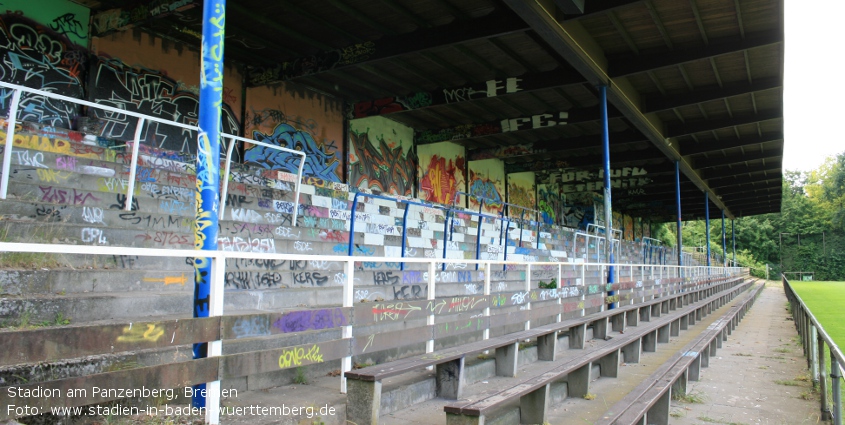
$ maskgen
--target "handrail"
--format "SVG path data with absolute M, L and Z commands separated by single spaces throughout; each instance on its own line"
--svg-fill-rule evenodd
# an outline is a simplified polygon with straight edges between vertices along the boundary
M 845 355 L 840 348 L 834 341 L 802 299 L 792 287 L 785 275 L 781 273 L 782 281 L 787 298 L 792 305 L 791 309 L 794 323 L 797 328 L 801 337 L 811 370 L 815 373 L 814 380 L 818 380 L 821 385 L 820 396 L 822 419 L 831 419 L 825 415 L 831 415 L 835 425 L 842 425 L 843 421 L 842 414 L 841 385 L 840 380 L 843 375 L 843 366 L 845 366 Z M 824 350 L 824 343 L 827 344 L 830 354 L 831 365 L 830 378 L 832 378 L 833 412 L 828 411 L 826 385 Z M 797 305 L 792 302 L 797 300 Z
M 476 260 L 480 259 L 481 231 L 482 223 L 484 218 L 495 220 L 500 220 L 504 223 L 505 219 L 497 216 L 493 216 L 481 213 L 475 213 L 474 211 L 460 210 L 452 208 L 447 209 L 447 221 L 452 212 L 457 212 L 464 214 L 473 215 L 479 217 L 477 228 L 476 241 Z M 444 221 L 444 235 L 443 258 L 446 259 L 447 245 L 447 237 L 451 240 L 449 228 Z M 445 270 L 445 262 L 442 266 L 442 270 Z M 507 251 L 507 247 L 505 246 L 505 252 Z M 478 270 L 478 264 L 475 269 Z M 511 223 L 509 219 L 507 223 Z M 500 236 L 500 242 L 501 240 L 501 234 Z
M 446 208 L 439 205 L 413 201 L 396 197 L 392 197 L 384 195 L 368 194 L 357 190 L 353 198 L 353 202 L 351 206 L 350 231 L 350 235 L 347 253 L 348 256 L 354 256 L 354 240 L 356 213 L 358 202 L 358 197 L 361 196 L 380 199 L 413 205 L 417 205 L 430 208 L 445 210 Z M 407 238 L 407 223 L 408 207 L 406 207 L 403 215 L 402 234 L 401 258 L 405 258 L 405 249 Z M 401 270 L 404 270 L 404 261 L 401 265 Z
M 540 218 L 541 212 L 538 210 L 530 208 L 516 204 L 505 202 L 504 201 L 503 206 L 515 207 L 521 209 L 522 213 L 520 217 L 520 223 L 524 225 L 524 216 L 526 211 L 531 211 L 535 213 L 536 228 L 537 236 L 537 249 L 539 249 L 540 239 L 539 235 L 540 233 Z M 521 246 L 523 240 L 522 229 L 520 227 L 520 240 L 519 242 Z M 504 217 L 504 208 L 500 211 L 500 215 Z M 510 213 L 510 209 L 508 209 L 508 213 Z M 529 220 L 529 224 L 532 222 Z
M 124 210 L 131 210 L 134 194 L 135 182 L 141 135 L 146 122 L 154 122 L 199 132 L 198 126 L 189 125 L 152 116 L 84 100 L 8 83 L 0 81 L 0 87 L 14 90 L 12 101 L 9 110 L 2 176 L 0 180 L 0 199 L 6 199 L 7 195 L 11 157 L 14 143 L 14 135 L 21 93 L 26 92 L 45 97 L 64 101 L 131 117 L 138 118 L 136 129 L 132 143 L 132 154 Z M 300 166 L 297 182 L 297 192 L 294 204 L 294 216 L 293 223 L 295 224 L 298 211 L 298 202 L 299 190 L 305 157 L 304 152 L 296 151 L 221 132 L 220 137 L 243 141 L 270 148 L 284 151 L 303 156 Z M 227 151 L 227 159 L 224 191 L 218 216 L 222 217 L 225 204 L 225 195 L 228 185 L 228 174 L 230 169 L 232 142 Z
M 293 210 L 292 225 L 296 226 L 298 215 L 300 190 L 302 177 L 306 156 L 304 152 L 249 139 L 240 136 L 224 135 L 220 137 L 228 137 L 230 140 L 227 150 L 225 173 L 223 179 L 225 182 L 221 194 L 219 212 L 219 218 L 225 219 L 224 214 L 230 176 L 232 152 L 235 145 L 235 141 L 240 141 L 249 143 L 272 149 L 290 153 L 301 157 L 295 185 L 295 194 L 293 204 Z
M 593 223 L 588 223 L 586 231 L 588 233 L 590 232 L 590 228 L 591 226 L 595 228 L 596 230 L 595 235 L 598 235 L 598 230 L 600 230 L 605 231 L 606 227 L 602 225 L 598 225 Z M 611 228 L 611 230 L 614 235 L 618 234 L 618 239 L 622 239 L 622 230 L 620 229 L 615 229 Z

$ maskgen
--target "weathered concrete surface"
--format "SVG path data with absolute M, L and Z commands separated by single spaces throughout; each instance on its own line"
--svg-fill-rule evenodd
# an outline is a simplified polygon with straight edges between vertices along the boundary
M 780 281 L 769 281 L 757 301 L 710 362 L 710 367 L 702 369 L 701 381 L 689 383 L 691 393 L 703 396 L 704 404 L 673 402 L 673 413 L 672 424 L 730 423 L 786 425 L 819 423 L 819 405 L 817 394 L 812 392 L 811 381 L 805 380 L 809 375 L 792 321 L 787 321 L 786 299 Z M 798 385 L 782 385 L 788 382 Z

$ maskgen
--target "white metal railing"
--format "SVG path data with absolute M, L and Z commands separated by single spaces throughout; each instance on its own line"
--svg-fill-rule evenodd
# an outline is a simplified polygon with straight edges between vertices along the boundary
M 610 266 L 630 268 L 632 277 L 635 268 L 639 268 L 641 280 L 679 277 L 700 278 L 708 276 L 737 276 L 744 273 L 744 269 L 719 267 L 681 267 L 669 265 L 586 263 L 528 262 L 405 257 L 404 262 L 428 264 L 427 299 L 434 300 L 436 293 L 436 264 L 443 263 L 477 264 L 485 271 L 484 284 L 484 294 L 491 294 L 491 266 L 505 264 L 525 267 L 525 290 L 531 290 L 532 267 L 557 267 L 559 288 L 562 281 L 563 270 L 579 271 L 580 278 L 575 286 L 587 287 L 586 277 L 588 271 L 599 270 L 596 285 L 604 285 L 604 272 Z M 344 278 L 342 286 L 342 307 L 354 306 L 353 295 L 355 264 L 360 258 L 345 256 L 284 254 L 220 251 L 203 251 L 202 255 L 212 261 L 211 267 L 209 305 L 210 317 L 223 316 L 226 259 L 253 259 L 299 261 L 321 260 L 344 263 Z M 197 255 L 197 250 L 134 248 L 106 246 L 89 246 L 0 242 L 0 252 L 25 252 L 91 255 L 124 255 L 144 257 L 193 257 Z M 220 380 L 207 385 L 207 406 L 219 406 L 220 396 Z M 340 388 L 342 393 L 346 393 L 346 380 L 343 373 L 352 369 L 351 354 L 342 359 Z M 220 356 L 222 352 L 222 340 L 209 341 L 208 357 Z M 207 408 L 206 422 L 217 424 L 219 418 L 211 416 L 217 409 Z M 369 262 L 394 262 L 396 257 L 368 257 Z M 342 339 L 352 339 L 352 325 L 342 327 Z M 435 341 L 431 340 L 427 345 L 427 351 L 433 351 Z M 490 310 L 485 308 L 484 315 L 489 316 Z M 583 301 L 587 291 L 580 292 Z M 489 326 L 484 333 L 489 338 Z M 530 325 L 530 319 L 525 325 L 527 329 Z M 525 309 L 531 309 L 529 301 Z M 562 297 L 556 300 L 562 304 Z
M 597 234 L 581 232 L 580 230 L 573 233 L 573 247 L 577 253 L 578 244 L 577 239 L 580 236 L 585 238 L 585 251 L 586 259 L 589 260 L 589 253 L 590 251 L 589 246 L 591 238 L 596 240 L 596 255 L 598 256 L 601 254 L 603 247 L 606 251 L 606 238 Z M 621 240 L 615 237 L 612 241 L 611 253 L 616 253 L 616 259 L 621 258 Z
M 603 233 L 605 230 L 605 226 L 592 223 L 589 223 L 586 230 L 587 232 L 595 235 L 599 235 L 600 229 Z M 622 239 L 622 229 L 611 229 L 615 239 Z M 593 232 L 589 232 L 592 228 Z
M 138 119 L 132 145 L 132 152 L 124 210 L 131 210 L 134 192 L 141 136 L 145 125 L 147 121 L 160 123 L 198 132 L 198 127 L 135 112 L 35 89 L 0 81 L 0 87 L 13 90 L 12 100 L 10 104 L 2 170 L 2 177 L 0 177 L 0 199 L 6 199 L 7 195 L 15 129 L 17 122 L 17 115 L 21 93 L 24 92 L 85 106 Z M 228 138 L 230 142 L 227 150 L 225 172 L 223 178 L 225 182 L 220 200 L 219 217 L 223 217 L 231 167 L 232 151 L 236 140 L 254 144 L 264 147 L 290 153 L 301 157 L 295 187 L 295 195 L 293 205 L 293 224 L 297 218 L 301 179 L 306 156 L 304 152 L 272 145 L 230 134 L 221 133 L 221 138 Z

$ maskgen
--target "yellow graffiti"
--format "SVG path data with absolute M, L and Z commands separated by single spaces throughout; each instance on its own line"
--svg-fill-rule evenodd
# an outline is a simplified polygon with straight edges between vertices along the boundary
M 178 284 L 184 286 L 188 280 L 187 279 L 184 273 L 180 276 L 169 276 L 162 278 L 142 278 L 146 282 L 159 282 L 164 283 L 165 286 L 173 284 Z
M 99 155 L 93 152 L 85 153 L 79 153 L 72 150 L 71 145 L 69 141 L 56 138 L 54 139 L 44 136 L 24 134 L 18 134 L 16 130 L 13 143 L 15 147 L 37 150 L 46 152 L 69 155 L 86 158 L 98 159 Z M 0 140 L 5 140 L 7 134 L 5 130 L 0 130 Z
M 292 366 L 301 366 L 304 361 L 311 363 L 322 363 L 323 361 L 322 355 L 320 352 L 320 348 L 315 344 L 306 353 L 304 347 L 299 347 L 286 350 L 285 349 L 279 358 L 279 365 L 280 369 L 288 368 Z
M 155 342 L 164 334 L 164 330 L 156 324 L 146 324 L 146 329 L 142 326 L 137 326 L 133 329 L 131 325 L 123 329 L 123 335 L 117 338 L 117 342 Z
M 66 181 L 70 174 L 62 172 L 58 172 L 52 169 L 47 169 L 37 168 L 37 174 L 40 181 L 46 183 L 57 183 Z

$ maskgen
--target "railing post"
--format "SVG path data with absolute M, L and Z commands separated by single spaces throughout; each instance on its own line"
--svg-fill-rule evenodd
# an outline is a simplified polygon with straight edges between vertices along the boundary
M 433 302 L 436 294 L 435 287 L 435 261 L 433 260 L 429 262 L 428 271 L 427 294 L 427 300 Z M 435 324 L 435 317 L 434 310 L 433 308 L 427 318 L 427 325 L 430 327 Z M 426 342 L 426 353 L 430 353 L 434 351 L 434 346 L 435 340 L 431 339 Z M 431 336 L 435 334 L 435 332 L 431 332 Z
M 833 425 L 843 425 L 842 415 L 841 394 L 841 379 L 842 377 L 838 360 L 835 355 L 834 350 L 830 350 L 831 366 L 832 394 L 833 400 L 833 409 L 832 413 Z
M 353 202 L 351 207 L 350 230 L 350 235 L 349 240 L 348 251 L 347 255 L 351 257 L 354 253 L 353 249 L 354 245 L 355 223 L 357 206 L 358 202 L 358 197 L 361 192 L 356 192 L 353 198 Z
M 476 248 L 475 259 L 479 261 L 480 255 L 481 239 L 482 225 L 484 217 L 479 212 L 478 220 L 476 240 Z M 476 263 L 476 272 L 479 268 L 479 263 Z
M 225 258 L 217 257 L 210 258 L 212 265 L 211 287 L 209 294 L 209 317 L 218 317 L 223 316 L 225 275 Z M 207 383 L 206 412 L 206 423 L 213 424 L 219 424 L 220 402 L 220 398 L 221 392 L 219 374 L 218 379 L 212 382 Z M 217 357 L 222 355 L 222 340 L 217 340 L 208 342 L 208 357 Z
M 535 211 L 536 225 L 536 232 L 537 244 L 536 249 L 540 250 L 540 218 L 539 211 Z
M 816 388 L 818 387 L 818 376 L 819 366 L 818 364 L 820 359 L 823 360 L 824 358 L 818 356 L 818 333 L 817 329 L 815 325 L 811 325 L 811 337 L 810 335 L 811 348 L 810 355 L 812 368 L 811 366 L 813 381 L 813 387 Z
M 406 254 L 407 232 L 407 221 L 409 210 L 411 206 L 410 202 L 406 204 L 405 210 L 403 216 L 402 234 L 401 255 L 402 258 L 405 258 Z M 400 270 L 404 271 L 405 266 L 405 262 L 400 263 Z
M 227 200 L 228 190 L 229 177 L 231 172 L 231 158 L 234 146 L 235 146 L 235 139 L 231 138 L 229 140 L 229 145 L 227 148 L 225 172 L 224 172 L 220 203 L 219 212 L 219 219 L 225 219 L 225 209 Z M 292 222 L 295 223 L 295 220 Z
M 444 224 L 443 247 L 443 253 L 442 258 L 445 260 L 446 258 L 447 250 L 448 242 L 447 244 L 449 234 L 450 222 L 452 220 L 451 215 L 452 210 L 451 208 L 447 210 L 445 219 Z M 442 265 L 442 270 L 445 271 L 446 267 L 445 261 Z
M 820 360 L 819 363 L 819 372 L 815 379 L 817 379 L 819 384 L 820 406 L 821 420 L 827 421 L 831 419 L 830 414 L 830 410 L 828 406 L 827 389 L 827 377 L 825 357 L 825 342 L 821 335 L 817 335 L 817 355 Z
M 532 291 L 531 290 L 531 269 L 532 263 L 526 264 L 524 291 L 528 292 Z M 531 326 L 530 315 L 529 318 L 525 323 L 524 330 L 530 330 Z M 530 299 L 526 294 L 526 297 L 529 301 L 526 302 L 526 310 L 529 311 L 531 310 L 531 304 Z
M 0 199 L 6 199 L 7 195 L 10 170 L 15 130 L 17 119 L 16 117 L 21 95 L 21 91 L 16 89 L 13 94 L 9 110 L 9 115 L 7 119 L 7 130 L 3 165 L 2 174 L 2 178 L 0 178 Z
M 588 286 L 587 286 L 585 278 L 586 278 L 586 263 L 581 263 L 581 284 L 582 288 L 580 298 L 582 302 L 586 300 L 586 294 Z M 585 307 L 580 309 L 580 316 L 584 316 L 585 312 L 586 304 L 581 304 Z
M 485 263 L 485 272 L 484 285 L 483 292 L 485 297 L 489 300 L 489 296 L 491 295 L 491 263 Z M 489 339 L 490 333 L 489 320 L 490 312 L 489 301 L 487 307 L 483 310 L 483 314 L 486 320 L 485 328 L 483 334 L 483 339 L 485 340 Z
M 558 273 L 557 288 L 558 290 L 562 288 L 562 265 L 559 261 L 558 264 Z M 561 305 L 562 303 L 562 298 L 560 295 L 560 291 L 558 291 L 557 305 Z M 556 316 L 556 322 L 560 322 L 562 319 L 562 314 L 559 312 Z
M 140 142 L 145 122 L 145 118 L 139 118 L 133 140 L 132 154 L 130 166 L 130 172 L 124 210 L 131 211 L 134 195 L 135 180 L 136 176 Z
M 344 267 L 345 277 L 342 292 L 342 307 L 353 307 L 354 269 L 354 260 L 351 258 L 345 262 Z M 340 392 L 345 394 L 347 391 L 347 381 L 345 377 L 345 372 L 352 370 L 352 358 L 349 354 L 342 359 L 341 368 L 341 387 Z M 342 326 L 342 339 L 352 339 L 352 325 Z
M 521 213 L 520 220 L 520 225 L 519 230 L 520 232 L 519 245 L 521 248 L 523 240 L 524 220 L 525 210 L 523 209 Z

